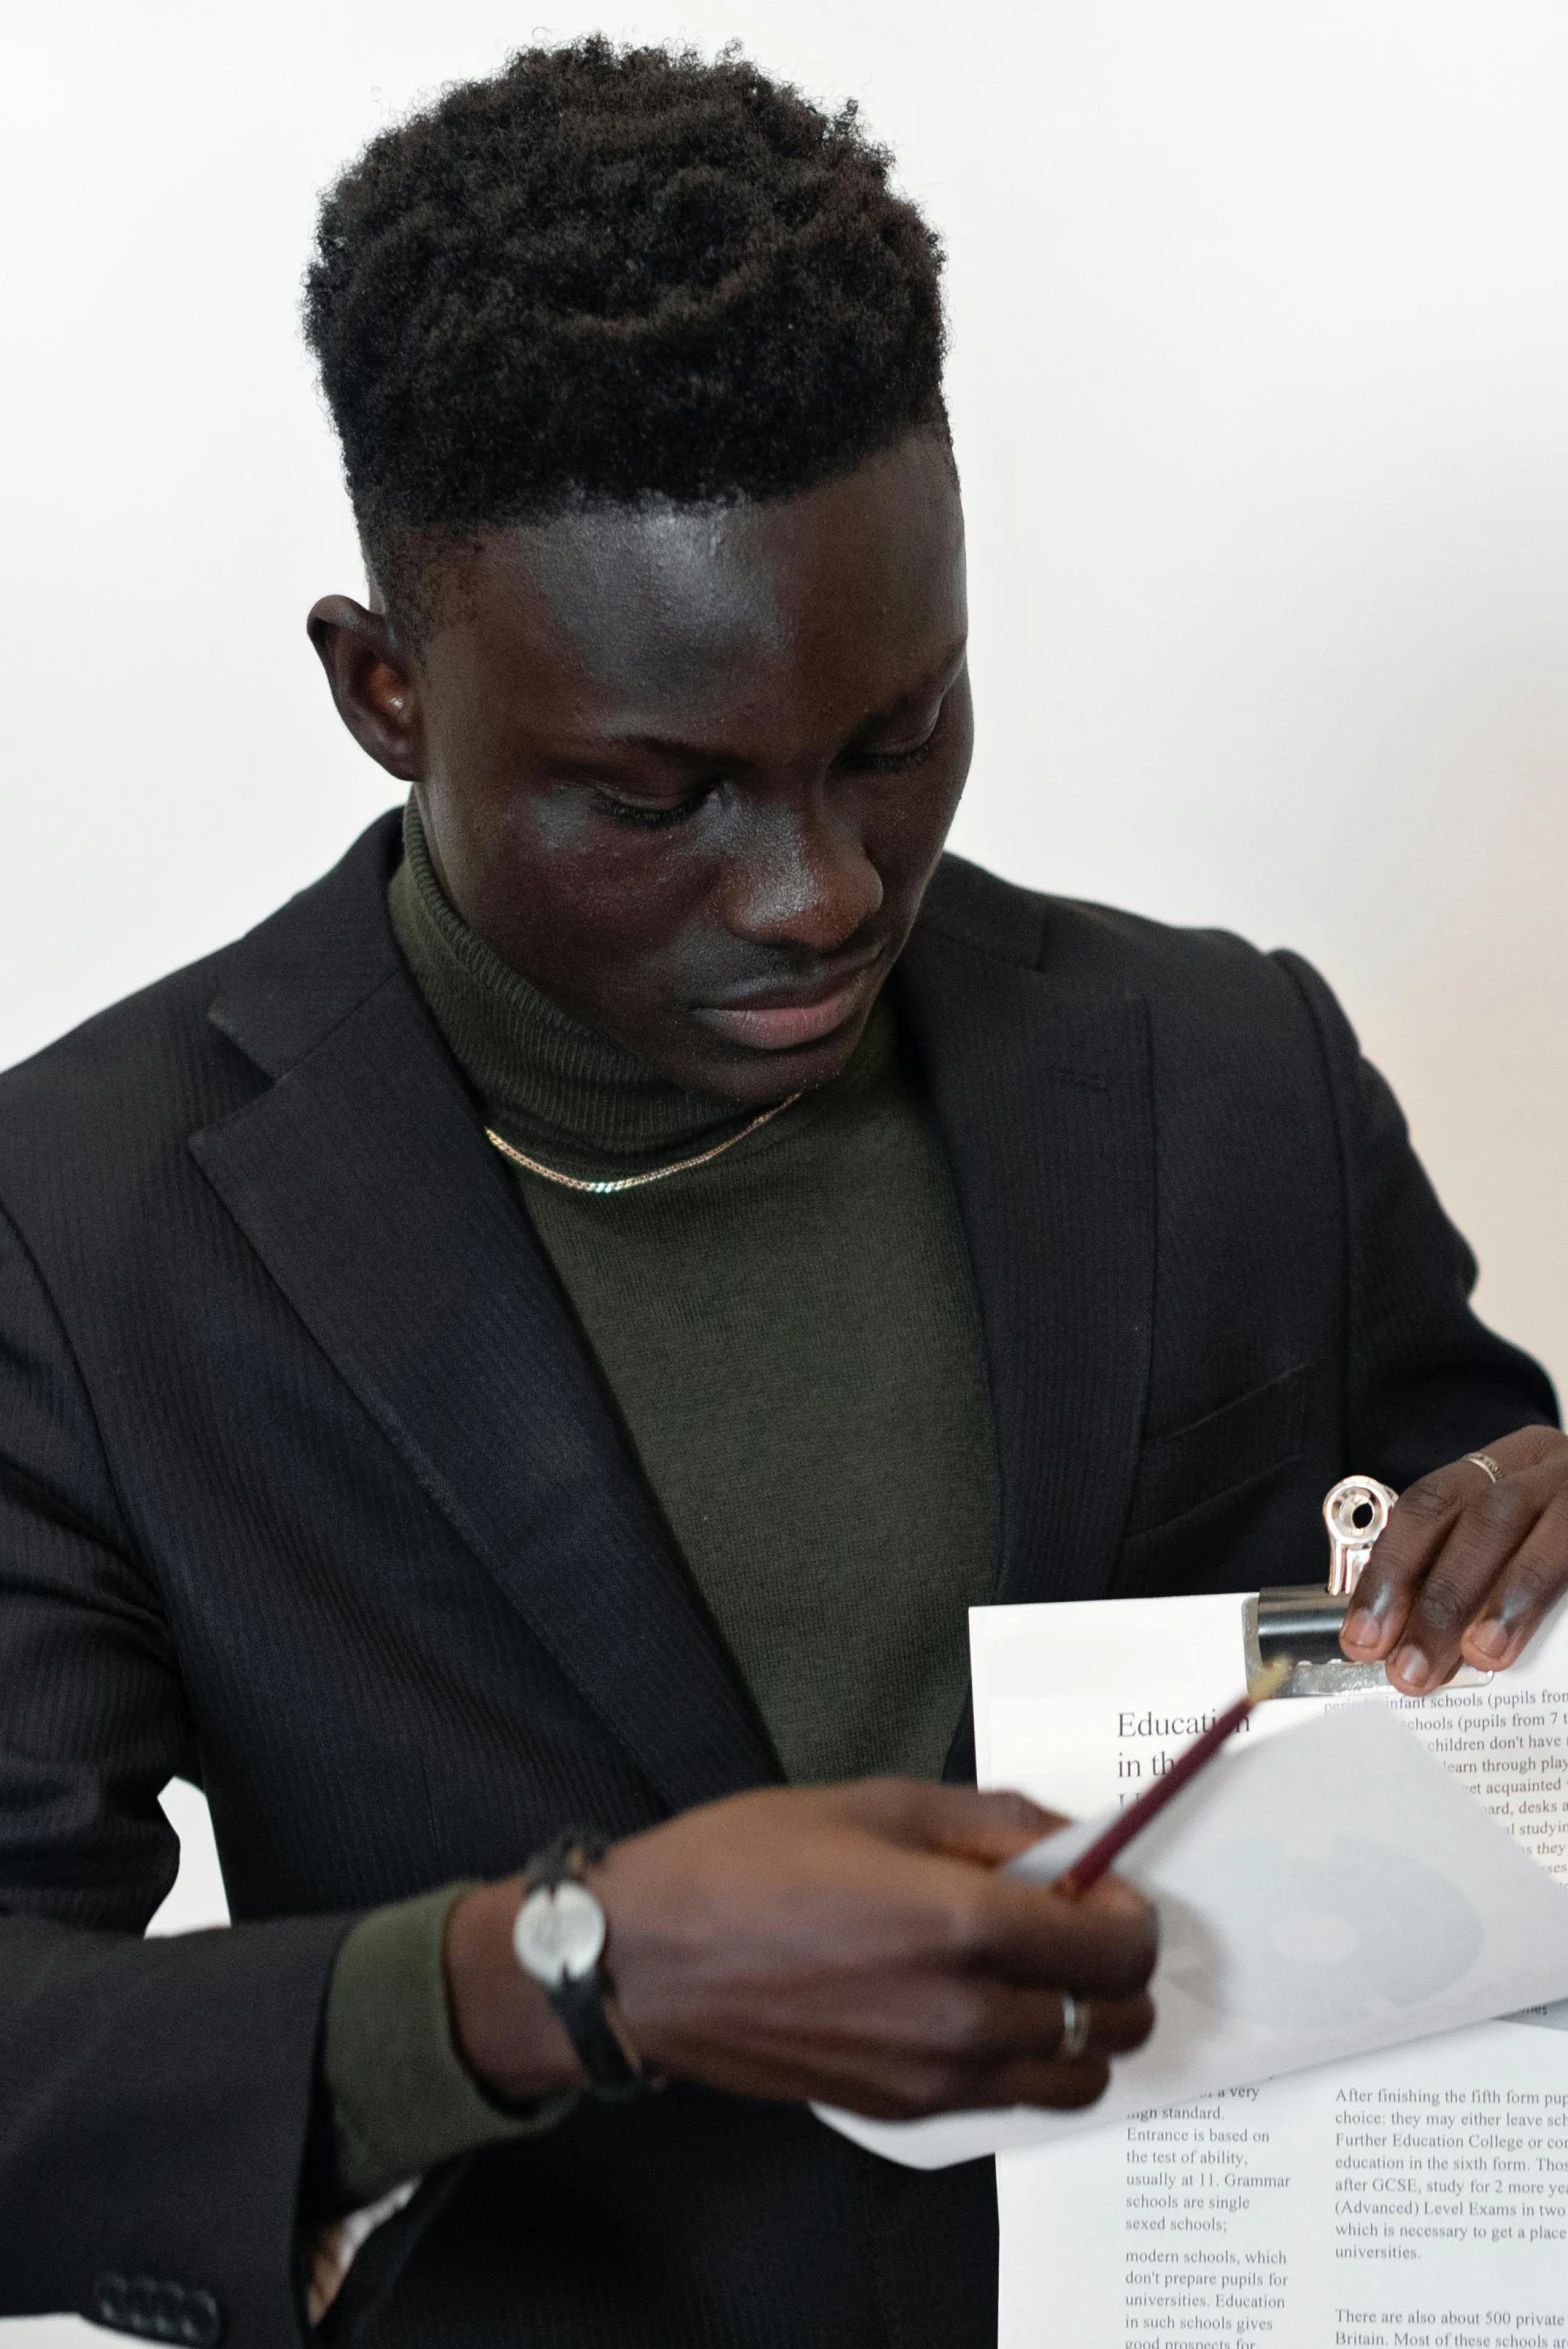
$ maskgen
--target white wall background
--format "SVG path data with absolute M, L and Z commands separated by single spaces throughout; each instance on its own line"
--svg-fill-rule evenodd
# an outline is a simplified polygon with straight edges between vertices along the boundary
M 0 19 L 0 179 L 7 362 L 0 374 L 7 742 L 0 858 L 0 1064 L 248 924 L 325 866 L 390 793 L 335 726 L 300 627 L 315 593 L 357 584 L 356 551 L 294 321 L 315 193 L 372 130 L 445 80 L 489 69 L 518 41 L 590 29 L 745 46 L 819 96 L 857 93 L 950 245 L 954 413 L 970 514 L 980 752 L 957 844 L 1013 877 L 1300 947 L 1325 966 L 1403 1097 L 1441 1189 L 1483 1256 L 1483 1308 L 1567 1376 L 1568 923 L 1568 9 L 1541 0 L 675 0 L 628 15 L 563 4 L 543 28 L 496 0 L 274 0 L 259 12 L 191 0 L 56 0 Z M 75 2327 L 0 2324 L 2 2349 L 45 2349 Z M 181 1889 L 190 1920 L 213 1910 L 210 1852 Z M 201 1806 L 181 1797 L 180 1820 L 199 1844 Z

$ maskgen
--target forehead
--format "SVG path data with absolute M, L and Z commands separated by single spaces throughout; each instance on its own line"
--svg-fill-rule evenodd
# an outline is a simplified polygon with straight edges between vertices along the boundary
M 962 512 L 946 443 L 922 433 L 862 465 L 854 474 L 792 499 L 727 506 L 597 510 L 535 526 L 492 531 L 462 560 L 465 576 L 427 650 L 427 663 L 470 688 L 504 692 L 509 679 L 541 719 L 607 723 L 619 731 L 691 733 L 694 725 L 802 706 L 837 721 L 873 713 L 941 668 L 961 644 L 965 625 Z

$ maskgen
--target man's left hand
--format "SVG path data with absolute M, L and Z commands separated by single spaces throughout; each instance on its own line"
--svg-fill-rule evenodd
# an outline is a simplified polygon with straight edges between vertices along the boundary
M 1498 1439 L 1483 1449 L 1500 1473 L 1495 1482 L 1473 1457 L 1443 1466 L 1402 1493 L 1359 1584 L 1340 1638 L 1344 1654 L 1355 1663 L 1386 1661 L 1389 1681 L 1404 1694 L 1425 1694 L 1449 1679 L 1462 1662 L 1493 1672 L 1514 1662 L 1568 1583 L 1568 1435 L 1537 1425 Z

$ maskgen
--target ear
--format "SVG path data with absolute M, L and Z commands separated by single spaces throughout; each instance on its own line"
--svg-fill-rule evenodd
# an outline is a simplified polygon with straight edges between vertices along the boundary
M 424 734 L 417 688 L 408 658 L 395 644 L 385 615 L 366 608 L 346 596 L 334 595 L 319 599 L 308 616 L 307 630 L 323 667 L 340 717 L 363 750 L 397 778 L 411 784 L 424 780 Z

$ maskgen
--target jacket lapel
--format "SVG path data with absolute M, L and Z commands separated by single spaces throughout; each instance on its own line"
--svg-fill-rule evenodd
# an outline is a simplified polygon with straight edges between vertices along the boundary
M 777 1761 L 631 1456 L 555 1280 L 488 1145 L 473 1103 L 404 972 L 386 921 L 384 889 L 396 840 L 396 818 L 375 827 L 335 872 L 228 954 L 213 1020 L 274 1082 L 244 1107 L 191 1139 L 193 1155 L 304 1322 L 374 1420 L 586 1700 L 674 1808 L 779 1776 Z M 985 1330 L 1003 1483 L 999 1601 L 1102 1597 L 1110 1583 L 1136 1466 L 1147 1381 L 1153 1283 L 1154 1175 L 1145 1006 L 1138 997 L 1072 985 L 1050 968 L 1048 910 L 949 860 L 900 965 L 899 982 L 948 1153 Z
M 1073 987 L 1050 971 L 1048 909 L 951 864 L 945 865 L 901 964 L 903 993 L 955 1181 L 985 1331 L 1001 1469 L 1002 1552 L 997 1601 L 1092 1599 L 1108 1595 L 1135 1473 L 1148 1377 L 1154 1262 L 1154 1167 L 1145 1006 L 1139 997 Z
M 395 1449 L 590 1705 L 676 1809 L 780 1775 L 758 1719 L 711 1626 L 603 1394 L 554 1277 L 515 1201 L 464 1085 L 403 971 L 387 927 L 383 897 L 390 840 L 379 827 L 333 875 L 234 952 L 213 1020 L 276 1079 L 269 1090 L 190 1142 L 196 1159 L 293 1307 Z

